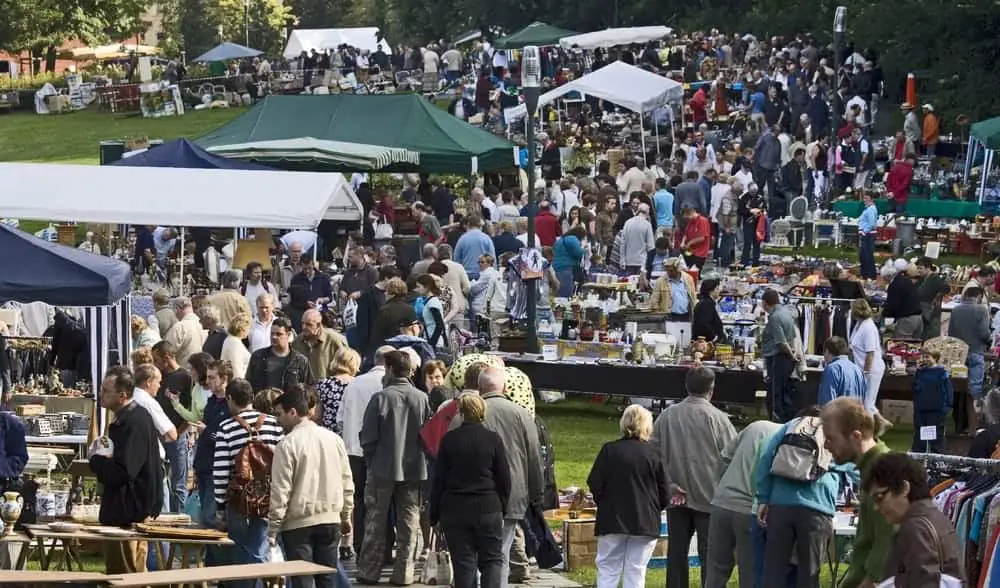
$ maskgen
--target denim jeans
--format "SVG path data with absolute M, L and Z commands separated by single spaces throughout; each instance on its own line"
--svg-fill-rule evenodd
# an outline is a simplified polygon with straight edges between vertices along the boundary
M 967 356 L 966 365 L 968 369 L 968 393 L 975 401 L 983 397 L 983 386 L 985 378 L 985 364 L 984 355 L 976 353 L 969 353 Z
M 767 539 L 767 530 L 759 524 L 755 514 L 751 521 L 751 538 L 754 567 L 754 588 L 764 588 L 763 578 L 764 564 L 764 558 Z M 797 567 L 792 565 L 785 584 L 785 588 L 794 588 L 795 586 L 797 571 Z
M 874 279 L 877 277 L 874 256 L 874 251 L 875 233 L 864 234 L 859 236 L 859 262 L 861 266 L 861 277 L 869 279 Z
M 560 297 L 572 297 L 575 286 L 572 269 L 566 269 L 564 270 L 555 271 L 559 284 L 559 288 L 557 294 Z
M 164 443 L 169 471 L 169 482 L 170 492 L 168 513 L 183 513 L 187 494 L 188 457 L 187 434 L 181 434 L 176 441 Z
M 735 252 L 735 242 L 736 238 L 735 233 L 728 233 L 723 231 L 720 237 L 720 241 L 718 249 L 718 267 L 726 268 L 733 263 Z
M 197 475 L 198 495 L 200 506 L 200 520 L 195 522 L 206 528 L 214 529 L 217 509 L 217 504 L 214 494 L 214 484 L 211 472 Z M 206 550 L 205 561 L 206 566 L 225 565 L 226 556 L 223 549 L 217 546 L 208 546 Z
M 758 266 L 760 261 L 760 243 L 756 237 L 756 227 L 757 223 L 755 219 L 751 219 L 743 222 L 743 242 L 741 260 L 741 265 L 746 266 Z
M 508 588 L 508 580 L 510 573 L 510 552 L 515 536 L 516 530 L 520 523 L 520 521 L 513 519 L 503 519 L 502 542 L 501 546 L 503 558 L 503 563 L 501 571 L 500 584 L 501 588 Z
M 341 533 L 339 525 L 331 524 L 326 524 L 290 530 L 281 532 L 281 539 L 286 560 L 291 561 L 307 561 L 333 568 L 339 568 L 338 551 Z M 290 584 L 292 588 L 334 588 L 338 585 L 337 574 L 322 574 L 314 576 L 306 576 L 291 578 Z
M 262 563 L 269 562 L 269 548 L 267 536 L 268 519 L 248 518 L 231 506 L 227 506 L 227 522 L 228 536 L 234 543 L 230 549 L 229 563 L 233 565 Z M 227 582 L 227 586 L 238 587 L 249 587 L 257 585 L 258 580 L 246 580 L 237 582 Z

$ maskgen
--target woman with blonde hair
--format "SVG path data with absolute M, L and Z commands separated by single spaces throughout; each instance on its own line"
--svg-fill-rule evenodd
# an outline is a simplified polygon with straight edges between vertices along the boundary
M 476 588 L 478 571 L 481 576 L 480 587 L 497 588 L 507 583 L 503 573 L 505 555 L 502 548 L 503 519 L 511 488 L 510 469 L 502 441 L 498 434 L 485 427 L 486 404 L 478 394 L 465 394 L 456 400 L 463 424 L 444 435 L 440 443 L 429 495 L 429 521 L 432 526 L 440 525 L 444 532 L 452 559 L 454 574 L 453 586 L 457 588 Z
M 626 408 L 620 420 L 621 439 L 604 444 L 593 465 L 588 480 L 588 485 L 598 506 L 595 533 L 598 537 L 597 556 L 597 588 L 616 588 L 621 580 L 624 588 L 639 588 L 644 587 L 646 568 L 660 534 L 660 512 L 669 506 L 670 495 L 663 462 L 657 449 L 648 442 L 653 430 L 652 413 L 638 405 L 632 405 Z
M 854 361 L 862 370 L 867 383 L 867 388 L 863 401 L 868 412 L 874 415 L 878 413 L 876 405 L 878 390 L 885 371 L 885 365 L 882 355 L 882 349 L 879 331 L 874 321 L 874 311 L 864 298 L 854 299 L 851 305 L 851 316 L 853 325 L 849 339 L 850 347 Z
M 342 347 L 335 352 L 328 370 L 329 376 L 317 383 L 316 388 L 318 399 L 315 421 L 339 435 L 342 431 L 336 419 L 345 389 L 358 373 L 361 363 L 360 355 L 350 347 Z
M 141 347 L 151 348 L 162 339 L 161 338 L 158 331 L 149 327 L 145 319 L 141 317 L 133 315 L 131 319 L 132 347 L 133 351 L 137 350 Z
M 143 346 L 135 349 L 131 355 L 131 362 L 133 367 L 145 364 L 154 364 L 151 347 Z
M 229 362 L 232 367 L 234 378 L 244 378 L 250 357 L 250 353 L 243 341 L 248 337 L 252 323 L 252 317 L 247 314 L 240 313 L 231 320 L 227 330 L 229 334 L 223 343 L 220 360 Z

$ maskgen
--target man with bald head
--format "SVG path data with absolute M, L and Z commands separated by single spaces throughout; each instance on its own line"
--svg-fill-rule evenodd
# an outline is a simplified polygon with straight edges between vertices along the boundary
M 290 285 L 292 279 L 299 271 L 301 261 L 305 248 L 301 241 L 296 240 L 289 243 L 283 242 L 286 252 L 286 256 L 282 259 L 279 267 L 280 271 L 280 278 L 282 290 L 286 291 Z
M 530 412 L 505 397 L 506 373 L 503 368 L 489 367 L 480 373 L 478 381 L 479 392 L 486 405 L 486 428 L 498 434 L 502 440 L 507 456 L 512 484 L 504 519 L 502 539 L 502 552 L 504 556 L 504 565 L 502 573 L 502 586 L 507 587 L 510 570 L 510 553 L 517 526 L 524 519 L 530 504 L 541 505 L 543 497 L 543 474 L 541 460 L 541 451 L 536 426 Z M 473 383 L 466 383 L 470 388 Z
M 302 327 L 300 335 L 292 344 L 292 349 L 304 355 L 308 358 L 313 375 L 318 380 L 327 378 L 329 368 L 335 354 L 340 349 L 348 346 L 346 338 L 335 330 L 323 326 L 321 313 L 315 309 L 309 309 L 302 315 Z

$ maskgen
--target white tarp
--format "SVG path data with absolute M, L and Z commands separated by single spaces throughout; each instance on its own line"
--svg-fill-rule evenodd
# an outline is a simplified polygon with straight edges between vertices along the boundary
M 620 61 L 616 61 L 598 70 L 548 92 L 539 97 L 539 107 L 552 102 L 564 95 L 573 91 L 603 99 L 638 113 L 646 113 L 670 103 L 679 102 L 683 100 L 683 85 L 673 80 L 647 71 Z M 505 119 L 509 124 L 526 116 L 527 108 L 523 104 L 505 110 Z
M 380 45 L 387 55 L 392 53 L 391 47 L 387 40 L 378 41 L 377 36 L 379 31 L 379 27 L 359 27 L 355 28 L 301 29 L 292 30 L 283 53 L 284 58 L 291 59 L 299 57 L 302 51 L 334 49 L 343 44 L 355 47 L 364 51 L 375 52 Z
M 24 163 L 0 163 L 0 208 L 6 216 L 23 219 L 116 224 L 142 224 L 175 226 L 289 228 L 312 228 L 329 215 L 331 209 L 351 210 L 357 207 L 344 199 L 350 196 L 350 187 L 341 174 L 297 172 L 166 168 Z
M 561 38 L 560 45 L 565 49 L 576 48 L 588 50 L 624 45 L 640 44 L 661 39 L 671 34 L 672 29 L 664 26 L 644 26 L 642 27 L 610 28 L 602 31 L 597 31 Z

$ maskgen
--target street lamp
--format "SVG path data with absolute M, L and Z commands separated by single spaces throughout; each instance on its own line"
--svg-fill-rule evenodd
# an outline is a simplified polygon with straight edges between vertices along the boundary
M 250 45 L 249 37 L 250 15 L 250 0 L 244 0 L 245 24 L 245 46 L 249 47 Z
M 840 126 L 840 117 L 838 99 L 840 87 L 840 71 L 841 63 L 840 52 L 845 30 L 846 11 L 846 7 L 842 6 L 838 6 L 835 11 L 833 26 L 833 53 L 834 77 L 834 94 L 832 109 L 832 122 L 831 135 L 833 139 L 830 145 L 836 145 L 837 132 Z
M 535 197 L 535 117 L 539 101 L 541 75 L 539 50 L 537 46 L 525 46 L 522 51 L 522 87 L 528 120 L 526 136 L 528 155 L 527 176 L 528 180 L 527 231 L 527 247 L 531 248 L 535 247 L 535 220 L 537 204 Z M 527 287 L 527 344 L 529 352 L 538 352 L 537 332 L 537 285 L 533 283 Z M 543 277 L 535 279 L 546 279 Z

